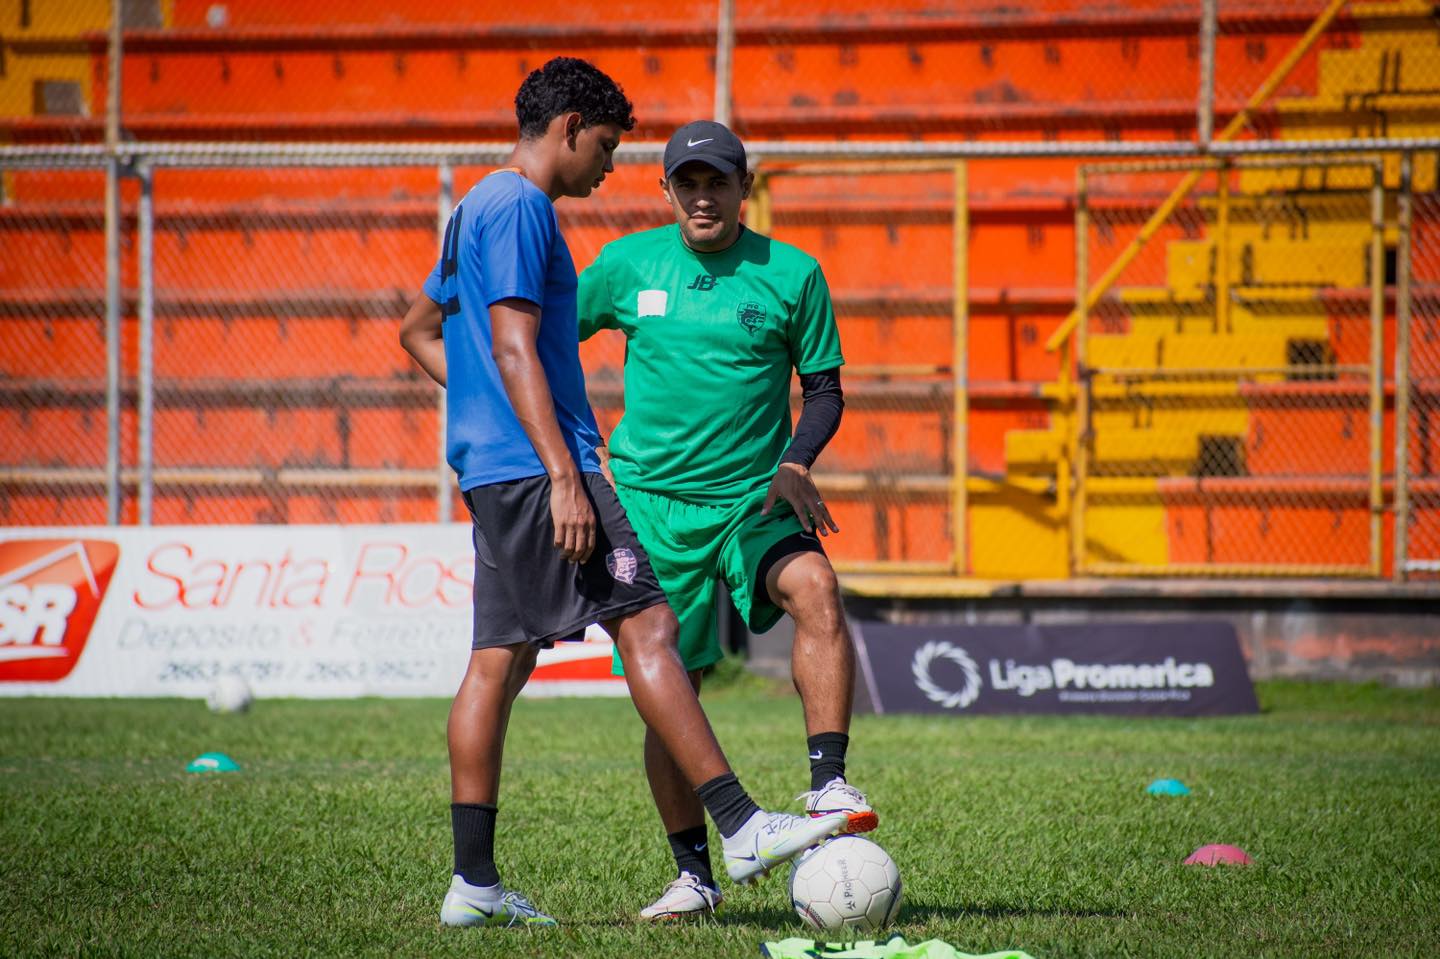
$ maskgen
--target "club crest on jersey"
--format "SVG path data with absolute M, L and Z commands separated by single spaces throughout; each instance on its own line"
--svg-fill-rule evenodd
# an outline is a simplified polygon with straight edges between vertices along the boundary
M 766 320 L 766 309 L 762 304 L 751 302 L 742 302 L 737 308 L 737 320 L 746 330 L 753 334 L 759 330 Z
M 606 568 L 613 578 L 627 584 L 633 584 L 638 568 L 638 561 L 633 551 L 628 548 L 621 547 L 614 550 L 606 556 Z

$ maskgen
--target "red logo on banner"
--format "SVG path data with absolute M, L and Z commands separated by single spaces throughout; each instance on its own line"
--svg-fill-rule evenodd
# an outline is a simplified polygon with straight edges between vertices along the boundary
M 108 541 L 76 540 L 16 540 L 0 542 L 0 681 L 56 681 L 68 675 L 79 660 L 118 560 L 119 546 Z

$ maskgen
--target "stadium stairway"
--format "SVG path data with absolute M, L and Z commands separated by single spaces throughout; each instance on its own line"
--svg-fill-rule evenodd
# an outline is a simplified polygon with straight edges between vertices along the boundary
M 1294 567 L 1366 569 L 1371 559 L 1369 386 L 1366 375 L 1339 375 L 1334 369 L 1370 365 L 1368 173 L 1314 168 L 1241 172 L 1230 216 L 1229 276 L 1234 279 L 1228 329 L 1222 329 L 1213 298 L 1217 286 L 1216 203 L 1213 193 L 1197 201 L 1204 239 L 1184 239 L 1180 227 L 1160 233 L 1164 256 L 1143 257 L 1092 315 L 1088 363 L 1092 369 L 1292 369 L 1288 377 L 1260 374 L 1226 382 L 1196 378 L 1168 386 L 1097 387 L 1093 407 L 1085 554 L 1093 569 Z M 1434 39 L 1399 28 L 1374 5 L 1375 26 L 1355 48 L 1321 52 L 1317 96 L 1284 101 L 1277 107 L 1291 137 L 1363 135 L 1435 129 L 1440 109 L 1426 83 L 1440 72 Z M 1052 502 L 1034 504 L 1050 523 L 1017 530 L 1019 513 L 980 501 L 974 505 L 972 562 L 978 573 L 995 576 L 1009 570 L 1003 544 L 1050 533 L 1052 576 L 1066 573 L 1065 532 Z M 1006 438 L 1007 476 L 1018 482 L 1056 475 L 1068 433 L 1058 421 L 1047 430 L 1011 431 Z M 1418 504 L 1436 502 L 1435 440 L 1417 423 L 1420 454 L 1412 465 Z M 1412 287 L 1418 315 L 1434 315 L 1440 302 L 1435 265 L 1419 257 Z M 1394 382 L 1383 382 L 1382 470 L 1394 472 Z M 1385 290 L 1382 370 L 1387 378 L 1394 369 L 1394 275 Z M 1434 338 L 1413 338 L 1412 364 L 1416 370 L 1440 370 Z M 1093 249 L 1095 276 L 1117 255 L 1126 238 L 1100 237 Z M 1422 504 L 1414 517 L 1413 535 L 1432 538 L 1440 528 L 1438 511 Z M 1434 155 L 1418 158 L 1414 186 L 1418 193 L 1436 189 Z M 1423 407 L 1440 400 L 1440 380 L 1412 381 Z M 1385 168 L 1386 188 L 1398 186 L 1398 163 Z M 1380 553 L 1389 572 L 1389 516 Z M 1434 222 L 1416 222 L 1417 234 L 1436 230 Z M 1384 5 L 1388 15 L 1420 5 Z M 1384 240 L 1393 256 L 1394 226 Z

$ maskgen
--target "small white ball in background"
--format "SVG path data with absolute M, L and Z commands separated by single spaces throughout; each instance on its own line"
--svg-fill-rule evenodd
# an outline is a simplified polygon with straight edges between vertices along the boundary
M 253 701 L 253 693 L 243 677 L 233 673 L 227 673 L 218 678 L 206 698 L 207 704 L 212 711 L 219 713 L 240 713 L 248 709 Z

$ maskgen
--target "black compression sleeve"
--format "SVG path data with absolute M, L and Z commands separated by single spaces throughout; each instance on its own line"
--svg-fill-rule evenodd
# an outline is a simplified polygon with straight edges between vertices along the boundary
M 844 404 L 838 367 L 822 371 L 800 375 L 803 403 L 792 441 L 780 462 L 800 464 L 808 470 L 838 429 Z

